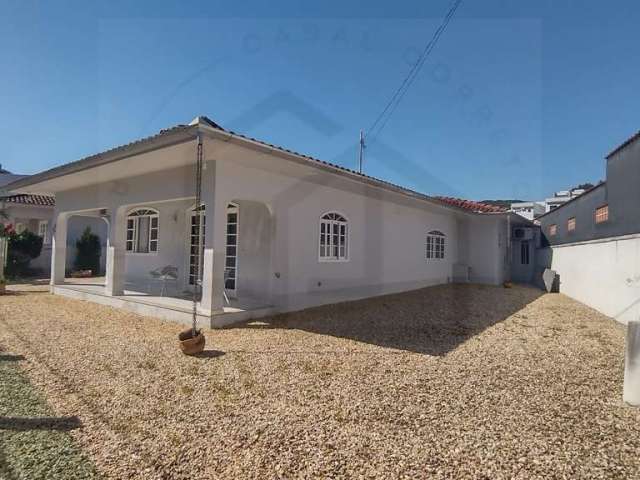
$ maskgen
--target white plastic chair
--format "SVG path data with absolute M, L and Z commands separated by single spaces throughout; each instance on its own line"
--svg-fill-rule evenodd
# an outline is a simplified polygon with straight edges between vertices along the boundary
M 178 275 L 178 268 L 170 265 L 169 265 L 150 271 L 149 274 L 153 280 L 162 282 L 162 287 L 160 295 L 162 297 L 166 292 L 166 286 L 168 281 L 172 281 L 177 283 Z

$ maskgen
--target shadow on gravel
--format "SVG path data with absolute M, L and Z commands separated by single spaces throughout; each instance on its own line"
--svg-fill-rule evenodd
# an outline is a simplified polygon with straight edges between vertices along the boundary
M 0 417 L 0 430 L 24 431 L 37 430 L 44 430 L 67 431 L 76 429 L 82 426 L 80 419 L 76 416 L 68 417 Z
M 225 355 L 225 352 L 216 350 L 205 350 L 201 352 L 192 356 L 196 358 L 217 358 L 222 356 Z
M 252 322 L 238 328 L 265 329 L 275 328 L 286 329 L 296 329 L 314 333 L 348 339 L 374 345 L 430 355 L 442 356 L 488 328 L 504 320 L 541 296 L 544 292 L 536 288 L 517 285 L 509 289 L 496 286 L 461 284 L 448 284 L 413 291 L 350 302 L 324 306 L 263 319 L 259 322 Z
M 0 354 L 0 361 L 22 361 L 26 359 L 27 358 L 22 355 L 4 354 Z

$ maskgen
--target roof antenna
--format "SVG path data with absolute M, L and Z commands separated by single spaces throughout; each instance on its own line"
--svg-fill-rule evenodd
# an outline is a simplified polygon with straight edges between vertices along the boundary
M 359 173 L 362 174 L 363 170 L 363 164 L 364 150 L 366 147 L 364 138 L 364 134 L 363 130 L 360 130 L 359 151 Z

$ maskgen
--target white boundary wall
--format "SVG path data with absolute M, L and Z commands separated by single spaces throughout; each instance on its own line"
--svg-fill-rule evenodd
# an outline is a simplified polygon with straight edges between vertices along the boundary
M 551 268 L 560 275 L 560 292 L 565 294 L 623 323 L 640 319 L 640 234 L 636 234 L 599 240 L 554 246 L 551 247 Z

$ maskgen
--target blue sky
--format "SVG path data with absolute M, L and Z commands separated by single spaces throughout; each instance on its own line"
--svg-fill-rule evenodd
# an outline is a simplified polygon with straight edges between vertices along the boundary
M 451 5 L 449 0 L 426 2 L 244 2 L 240 5 L 215 2 L 128 2 L 78 3 L 1 2 L 0 31 L 0 136 L 3 166 L 18 173 L 32 173 L 119 145 L 204 114 L 227 128 L 355 169 L 358 131 L 370 127 Z M 640 128 L 640 96 L 637 91 L 640 65 L 637 37 L 640 3 L 628 2 L 566 1 L 513 2 L 464 0 L 456 16 L 381 135 L 366 150 L 365 172 L 431 194 L 448 194 L 471 198 L 542 198 L 557 190 L 604 177 L 604 154 Z

